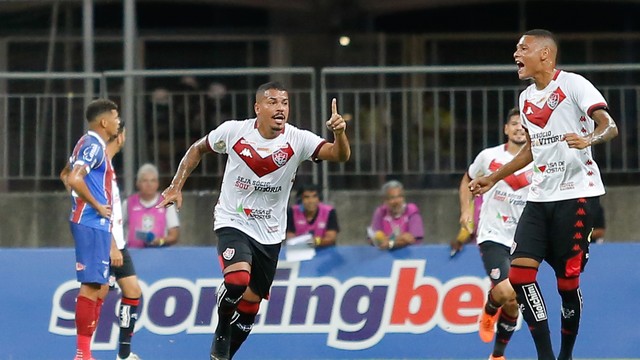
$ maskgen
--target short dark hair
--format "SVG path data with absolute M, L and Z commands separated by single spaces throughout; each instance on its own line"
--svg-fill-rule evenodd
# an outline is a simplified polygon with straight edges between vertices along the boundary
M 113 110 L 118 110 L 118 106 L 112 100 L 106 99 L 100 98 L 102 99 L 96 99 L 90 102 L 85 111 L 85 116 L 86 120 L 90 123 L 96 119 L 100 115 L 106 112 L 110 112 Z
M 518 107 L 512 107 L 508 112 L 507 116 L 505 120 L 505 123 L 508 123 L 511 117 L 516 116 L 520 116 L 520 111 Z
M 284 86 L 283 84 L 278 81 L 272 81 L 261 85 L 257 88 L 256 94 L 255 98 L 257 103 L 257 101 L 259 96 L 263 94 L 264 94 L 265 91 L 273 89 L 281 91 L 288 91 Z
M 556 36 L 550 31 L 545 29 L 533 29 L 528 31 L 523 34 L 524 35 L 539 37 L 546 38 L 552 40 L 557 47 L 558 43 Z
M 311 183 L 305 183 L 298 187 L 296 195 L 296 199 L 299 203 L 300 202 L 304 193 L 305 192 L 309 191 L 316 192 L 321 199 L 321 190 L 319 186 L 315 184 Z

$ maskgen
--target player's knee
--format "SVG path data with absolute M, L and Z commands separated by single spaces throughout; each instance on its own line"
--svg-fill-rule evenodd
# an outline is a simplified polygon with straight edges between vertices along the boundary
M 571 291 L 577 289 L 579 286 L 579 277 L 574 277 L 570 278 L 557 278 L 557 285 L 558 291 L 562 292 L 563 291 Z
M 509 281 L 513 284 L 525 284 L 532 283 L 536 281 L 537 273 L 537 268 L 529 267 L 516 266 L 512 265 L 510 269 L 509 276 Z
M 505 280 L 498 284 L 491 290 L 491 294 L 495 301 L 501 304 L 505 304 L 507 302 L 511 300 L 516 300 L 516 294 L 508 280 Z
M 243 298 L 243 299 L 240 300 L 238 304 L 237 311 L 243 313 L 250 315 L 255 315 L 258 313 L 260 306 L 260 302 L 254 302 L 248 301 Z
M 229 272 L 224 275 L 224 281 L 218 292 L 218 306 L 220 306 L 224 303 L 237 304 L 242 297 L 250 282 L 250 275 L 248 271 L 240 270 L 242 271 L 235 271 Z

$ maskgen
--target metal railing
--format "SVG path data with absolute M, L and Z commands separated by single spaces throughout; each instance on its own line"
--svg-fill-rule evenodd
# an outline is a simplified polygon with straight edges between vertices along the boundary
M 147 161 L 157 164 L 164 180 L 173 175 L 180 159 L 189 145 L 225 120 L 253 117 L 254 92 L 261 83 L 277 78 L 290 89 L 291 105 L 290 121 L 299 127 L 308 129 L 332 140 L 323 122 L 329 117 L 331 98 L 337 98 L 339 111 L 348 121 L 348 133 L 352 147 L 352 159 L 346 163 L 323 163 L 322 168 L 308 163 L 299 170 L 298 176 L 335 188 L 376 188 L 389 177 L 400 178 L 410 187 L 450 186 L 457 181 L 478 152 L 484 148 L 504 141 L 503 122 L 508 110 L 516 105 L 519 92 L 527 85 L 518 81 L 513 66 L 492 66 L 367 67 L 363 68 L 326 68 L 321 70 L 319 85 L 313 68 L 263 68 L 137 71 L 132 72 L 112 71 L 99 74 L 69 73 L 0 73 L 0 190 L 45 191 L 60 187 L 57 181 L 58 174 L 73 146 L 84 130 L 85 80 L 97 91 L 117 101 L 123 110 L 131 106 L 132 119 L 122 118 L 127 122 L 128 140 L 122 159 L 116 158 L 116 167 L 124 171 L 125 191 L 132 192 L 136 167 Z M 566 66 L 562 68 L 584 74 L 602 91 L 620 128 L 620 136 L 612 142 L 595 148 L 596 159 L 605 174 L 631 174 L 640 172 L 640 157 L 638 113 L 640 109 L 640 87 L 632 84 L 639 73 L 640 65 L 631 64 Z M 191 187 L 199 189 L 216 189 L 226 160 L 218 156 L 206 157 L 192 176 Z M 126 78 L 134 80 L 137 90 L 130 98 L 122 91 Z

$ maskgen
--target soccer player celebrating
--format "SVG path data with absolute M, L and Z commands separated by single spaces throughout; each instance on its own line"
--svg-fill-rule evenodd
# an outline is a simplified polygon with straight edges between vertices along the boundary
M 468 187 L 476 195 L 486 192 L 497 182 L 533 161 L 534 171 L 527 202 L 516 230 L 509 279 L 517 295 L 517 299 L 534 340 L 539 360 L 556 359 L 551 344 L 545 303 L 536 280 L 539 265 L 545 259 L 553 269 L 557 279 L 557 287 L 562 303 L 560 360 L 572 359 L 572 354 L 579 327 L 582 305 L 582 297 L 580 289 L 580 274 L 584 269 L 588 256 L 589 237 L 593 226 L 594 208 L 605 191 L 599 169 L 592 156 L 591 146 L 606 142 L 618 135 L 617 126 L 608 111 L 607 103 L 602 95 L 590 82 L 580 75 L 556 69 L 557 43 L 552 33 L 546 30 L 532 30 L 525 33 L 518 42 L 514 56 L 520 80 L 530 79 L 534 82 L 520 94 L 519 103 L 523 125 L 527 131 L 527 143 L 514 159 L 490 175 L 473 180 Z
M 510 265 L 510 253 L 517 224 L 525 205 L 532 174 L 532 165 L 529 164 L 522 169 L 500 181 L 484 195 L 478 228 L 477 239 L 484 268 L 492 284 L 479 324 L 479 335 L 484 342 L 491 342 L 494 337 L 494 327 L 498 320 L 497 334 L 490 360 L 503 360 L 506 347 L 515 329 L 519 311 L 514 290 L 508 280 Z M 470 181 L 480 176 L 488 175 L 497 170 L 504 164 L 512 160 L 526 143 L 525 131 L 522 127 L 518 108 L 514 108 L 509 111 L 503 131 L 509 140 L 504 144 L 486 149 L 478 154 L 461 181 L 459 192 L 461 211 L 460 222 L 462 226 L 473 221 L 472 195 L 468 188 Z
M 214 152 L 228 155 L 219 198 L 215 207 L 214 228 L 218 238 L 217 250 L 222 265 L 224 280 L 218 291 L 218 322 L 211 349 L 211 360 L 231 359 L 248 335 L 253 326 L 261 300 L 267 298 L 275 274 L 281 243 L 285 239 L 287 206 L 292 186 L 298 166 L 305 160 L 323 160 L 345 162 L 351 157 L 349 143 L 345 132 L 346 123 L 337 110 L 336 99 L 332 100 L 332 116 L 325 124 L 333 132 L 334 142 L 330 143 L 309 131 L 299 129 L 287 123 L 290 109 L 288 92 L 279 82 L 270 82 L 262 85 L 257 89 L 254 108 L 256 118 L 238 121 L 232 120 L 223 123 L 204 137 L 192 144 L 182 159 L 170 185 L 162 194 L 164 199 L 157 207 L 176 205 L 179 210 L 182 204 L 182 189 L 189 175 L 196 167 L 205 153 Z

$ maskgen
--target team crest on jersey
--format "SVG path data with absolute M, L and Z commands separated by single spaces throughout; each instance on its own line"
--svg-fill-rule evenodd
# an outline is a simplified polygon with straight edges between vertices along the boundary
M 288 158 L 288 154 L 284 151 L 280 149 L 272 153 L 272 157 L 275 164 L 280 167 L 284 166 L 287 162 Z
M 553 110 L 556 108 L 560 101 L 560 97 L 558 93 L 554 92 L 549 97 L 547 101 L 547 103 L 550 109 Z
M 230 260 L 234 257 L 235 253 L 235 249 L 233 248 L 228 248 L 222 253 L 222 257 L 226 260 L 228 261 Z
M 76 262 L 76 271 L 83 271 L 85 269 L 85 265 L 79 262 Z

